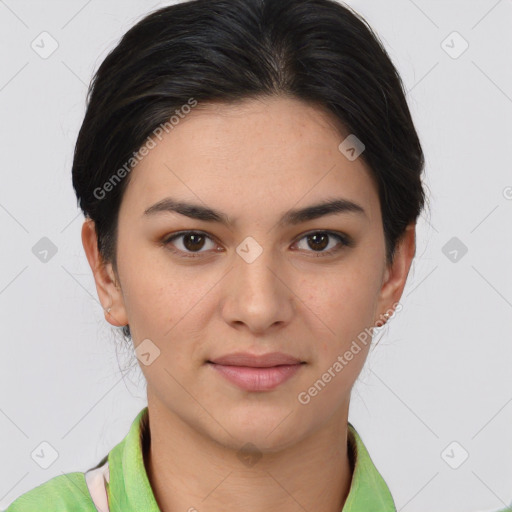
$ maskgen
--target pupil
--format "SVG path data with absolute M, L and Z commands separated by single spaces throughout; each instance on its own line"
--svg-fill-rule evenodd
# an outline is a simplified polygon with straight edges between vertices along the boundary
M 316 249 L 323 249 L 328 245 L 327 240 L 328 240 L 328 236 L 326 234 L 322 233 L 323 234 L 318 234 L 310 235 L 307 240 L 314 240 L 313 245 L 309 244 L 311 248 Z M 319 238 L 323 238 L 323 244 L 321 241 L 319 244 L 318 240 Z
M 192 251 L 194 250 L 201 249 L 204 244 L 204 238 L 203 235 L 197 234 L 190 234 L 184 236 L 184 245 L 187 249 L 188 250 Z M 202 241 L 203 243 L 198 243 L 198 239 L 203 239 Z M 192 244 L 186 242 L 189 240 L 192 240 Z

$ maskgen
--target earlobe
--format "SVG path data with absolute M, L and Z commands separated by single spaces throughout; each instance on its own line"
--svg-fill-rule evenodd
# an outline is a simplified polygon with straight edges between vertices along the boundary
M 86 218 L 83 225 L 81 234 L 83 247 L 88 261 L 92 271 L 99 299 L 105 314 L 106 320 L 114 326 L 123 326 L 128 324 L 124 304 L 121 288 L 117 280 L 111 263 L 105 263 L 102 258 L 98 250 L 97 237 L 94 221 L 90 218 Z

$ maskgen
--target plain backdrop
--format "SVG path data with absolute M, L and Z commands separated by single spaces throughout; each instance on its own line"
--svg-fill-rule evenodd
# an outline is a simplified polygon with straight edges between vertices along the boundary
M 349 415 L 391 490 L 399 511 L 426 512 L 492 511 L 512 502 L 512 168 L 510 154 L 512 134 L 512 1 L 356 0 L 347 3 L 366 18 L 384 43 L 406 86 L 407 97 L 427 160 L 425 182 L 430 205 L 417 224 L 417 254 L 402 299 L 403 310 L 390 321 L 355 385 Z M 170 3 L 135 0 L 0 1 L 0 174 L 0 312 L 1 346 L 0 369 L 0 510 L 24 492 L 62 473 L 88 470 L 125 436 L 136 414 L 145 404 L 145 383 L 138 368 L 126 372 L 132 353 L 118 350 L 120 339 L 104 317 L 80 239 L 82 219 L 70 181 L 73 149 L 84 114 L 87 86 L 94 72 L 125 31 L 152 10 Z M 57 459 L 45 470 L 36 461 L 40 451 Z M 38 255 L 39 243 L 52 248 L 45 262 Z M 50 56 L 42 55 L 42 37 L 47 53 L 58 45 Z

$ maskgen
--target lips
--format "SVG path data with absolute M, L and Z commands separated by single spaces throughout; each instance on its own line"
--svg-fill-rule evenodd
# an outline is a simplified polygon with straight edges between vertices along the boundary
M 290 355 L 278 352 L 275 352 L 259 355 L 238 352 L 240 353 L 233 353 L 210 360 L 211 363 L 229 366 L 241 366 L 259 368 L 265 368 L 283 365 L 290 365 L 299 364 L 302 362 L 297 358 Z
M 269 391 L 284 383 L 299 371 L 302 367 L 306 363 L 292 356 L 277 352 L 260 355 L 256 355 L 247 353 L 236 353 L 227 355 L 207 361 L 208 365 L 227 380 L 241 389 L 248 391 Z

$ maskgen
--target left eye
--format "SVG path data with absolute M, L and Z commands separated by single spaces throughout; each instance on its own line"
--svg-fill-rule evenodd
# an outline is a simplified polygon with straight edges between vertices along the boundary
M 344 235 L 328 231 L 316 231 L 305 234 L 298 241 L 306 240 L 307 246 L 313 249 L 312 251 L 305 250 L 309 252 L 317 253 L 318 256 L 329 255 L 340 250 L 345 246 L 349 247 L 352 246 L 351 239 Z M 175 252 L 178 252 L 185 257 L 198 257 L 199 253 L 207 251 L 201 251 L 205 246 L 205 241 L 209 241 L 211 245 L 208 249 L 213 249 L 216 245 L 213 239 L 204 233 L 195 231 L 185 231 L 187 232 L 176 233 L 163 241 L 164 245 L 178 245 Z M 339 243 L 333 245 L 329 250 L 324 250 L 330 245 L 333 238 Z M 180 240 L 179 244 L 173 243 L 177 240 Z M 299 247 L 299 249 L 304 250 L 304 248 Z
M 340 250 L 345 246 L 352 246 L 351 240 L 346 236 L 328 231 L 314 231 L 316 232 L 311 232 L 303 236 L 300 240 L 306 240 L 307 246 L 315 250 L 309 252 L 318 253 L 319 256 L 329 255 Z M 333 238 L 337 240 L 339 244 L 336 244 L 328 250 L 323 250 L 330 245 L 329 240 Z

